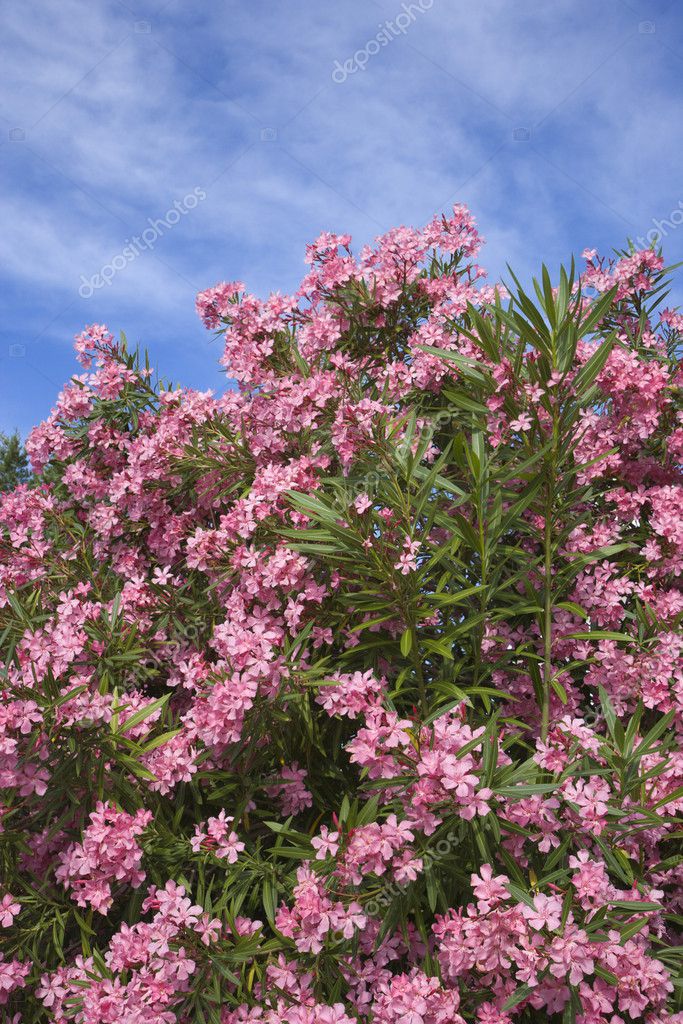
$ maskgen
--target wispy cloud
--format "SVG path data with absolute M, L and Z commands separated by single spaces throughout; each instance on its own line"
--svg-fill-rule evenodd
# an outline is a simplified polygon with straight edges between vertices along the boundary
M 161 371 L 193 386 L 225 386 L 216 368 L 217 350 L 194 317 L 193 292 L 223 278 L 240 278 L 257 292 L 292 289 L 301 275 L 304 243 L 324 228 L 351 232 L 360 245 L 396 222 L 418 223 L 457 200 L 470 204 L 488 241 L 483 262 L 498 274 L 508 259 L 525 275 L 543 259 L 553 264 L 591 243 L 604 249 L 645 233 L 681 201 L 679 180 L 682 17 L 675 2 L 639 0 L 596 5 L 587 0 L 464 3 L 459 0 L 424 1 L 408 27 L 371 54 L 364 70 L 335 83 L 331 69 L 363 49 L 404 8 L 395 0 L 354 0 L 325 9 L 298 1 L 278 6 L 259 0 L 244 6 L 211 0 L 192 10 L 174 0 L 112 0 L 95 6 L 72 0 L 53 5 L 27 0 L 5 9 L 0 70 L 1 260 L 8 302 L 0 341 L 0 427 L 26 429 L 47 413 L 59 386 L 72 373 L 71 338 L 84 322 L 100 320 L 146 344 Z M 83 281 L 110 264 L 135 234 L 197 188 L 207 193 L 204 199 L 86 299 L 78 293 Z M 683 239 L 672 231 L 664 242 L 670 258 L 679 257 Z

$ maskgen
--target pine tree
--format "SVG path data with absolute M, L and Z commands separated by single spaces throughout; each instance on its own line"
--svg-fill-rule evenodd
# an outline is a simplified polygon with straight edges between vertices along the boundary
M 0 493 L 12 490 L 20 484 L 25 482 L 30 478 L 30 473 L 27 456 L 19 434 L 16 430 L 11 436 L 0 432 Z

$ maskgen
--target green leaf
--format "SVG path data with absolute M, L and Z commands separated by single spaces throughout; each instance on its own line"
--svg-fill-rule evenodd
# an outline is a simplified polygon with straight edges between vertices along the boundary
M 566 705 L 568 701 L 568 696 L 565 687 L 560 683 L 558 679 L 554 678 L 551 681 L 551 685 L 554 691 L 557 695 L 563 705 Z
M 274 925 L 275 916 L 277 908 L 278 897 L 277 896 L 277 887 L 270 877 L 266 877 L 263 882 L 262 891 L 262 899 L 264 911 L 270 924 Z
M 646 917 L 641 917 L 630 923 L 621 929 L 621 935 L 620 942 L 622 945 L 643 929 L 645 927 L 649 925 L 650 919 Z
M 475 360 L 453 351 L 441 349 L 437 347 L 425 345 L 416 345 L 417 348 L 455 364 L 464 377 L 468 378 L 479 384 L 486 384 L 490 379 L 490 372 L 484 364 L 479 363 Z
M 617 716 L 610 697 L 601 685 L 598 687 L 601 706 L 607 725 L 610 735 L 614 737 L 617 723 Z
M 119 722 L 118 726 L 114 731 L 123 734 L 133 729 L 155 713 L 158 710 L 164 707 L 170 698 L 171 694 L 167 693 L 136 712 L 128 718 L 122 723 Z M 125 700 L 124 703 L 118 705 L 116 709 L 119 715 L 125 711 Z
M 640 911 L 644 912 L 648 911 L 653 912 L 661 911 L 663 909 L 661 904 L 653 902 L 630 900 L 611 900 L 605 905 L 612 908 L 622 909 L 634 912 Z
M 534 988 L 527 984 L 525 984 L 520 987 L 508 998 L 503 1006 L 503 1010 L 506 1011 L 512 1009 L 533 993 Z
M 562 634 L 562 639 L 599 640 L 610 640 L 634 643 L 637 638 L 625 633 L 603 630 L 592 630 L 590 631 L 574 632 L 566 634 Z
M 540 783 L 538 784 L 525 784 L 505 786 L 499 786 L 494 789 L 495 794 L 508 799 L 520 799 L 542 793 L 548 793 L 558 791 L 558 783 Z
M 619 979 L 611 972 L 596 963 L 594 969 L 594 973 L 616 988 L 619 984 Z
M 606 315 L 613 303 L 618 289 L 617 284 L 615 286 L 595 300 L 591 306 L 585 318 L 580 322 L 579 329 L 581 336 L 590 334 L 593 329 Z M 611 343 L 615 339 L 610 335 Z

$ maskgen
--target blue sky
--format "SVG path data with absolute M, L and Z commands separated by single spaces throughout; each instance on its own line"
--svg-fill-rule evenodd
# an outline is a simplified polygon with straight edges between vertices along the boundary
M 481 261 L 496 277 L 508 261 L 524 277 L 544 261 L 553 266 L 589 245 L 607 251 L 665 221 L 665 254 L 671 263 L 683 258 L 683 178 L 680 171 L 683 148 L 683 12 L 678 0 L 476 0 L 343 0 L 333 3 L 203 0 L 197 4 L 173 0 L 26 0 L 3 4 L 0 49 L 0 267 L 3 307 L 0 329 L 0 430 L 27 430 L 47 415 L 62 385 L 77 369 L 70 346 L 85 323 L 103 322 L 149 349 L 153 366 L 175 382 L 221 391 L 227 384 L 217 365 L 218 346 L 193 313 L 195 292 L 224 279 L 241 279 L 257 294 L 294 289 L 303 273 L 304 245 L 324 229 L 351 233 L 357 246 L 397 223 L 420 224 L 457 201 L 470 205 L 488 242 Z M 147 245 L 130 243 L 159 219 L 174 223 L 153 228 Z M 94 276 L 118 264 L 108 284 Z

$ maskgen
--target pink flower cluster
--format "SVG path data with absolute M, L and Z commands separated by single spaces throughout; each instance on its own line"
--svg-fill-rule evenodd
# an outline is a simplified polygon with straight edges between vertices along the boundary
M 229 828 L 234 819 L 226 816 L 225 811 L 221 811 L 218 816 L 209 818 L 204 829 L 201 824 L 195 825 L 195 832 L 191 842 L 192 850 L 196 853 L 203 851 L 213 852 L 218 859 L 225 859 L 230 863 L 235 863 L 239 855 L 245 848 L 245 844 L 239 841 L 238 835 Z
M 553 1013 L 561 1011 L 570 999 L 570 986 L 578 988 L 585 1011 L 580 1016 L 581 1024 L 588 1024 L 616 999 L 618 1010 L 638 1021 L 648 1005 L 662 1006 L 673 988 L 663 965 L 647 957 L 642 927 L 638 939 L 623 942 L 618 931 L 610 932 L 597 942 L 573 922 L 573 913 L 563 913 L 563 902 L 558 896 L 538 894 L 521 904 L 511 903 L 507 887 L 510 881 L 505 875 L 494 876 L 490 865 L 483 865 L 479 875 L 472 875 L 472 884 L 477 903 L 438 919 L 433 929 L 438 941 L 438 957 L 446 978 L 456 979 L 472 971 L 484 971 L 497 979 L 496 987 L 501 997 L 512 994 L 519 983 L 529 986 L 528 1002 L 532 1006 Z M 606 973 L 613 977 L 612 988 L 603 981 Z
M 90 823 L 83 831 L 82 841 L 71 845 L 59 855 L 59 864 L 55 872 L 56 879 L 72 892 L 73 899 L 82 907 L 90 906 L 104 915 L 113 903 L 112 885 L 119 883 L 139 887 L 145 878 L 145 872 L 141 869 L 142 851 L 137 841 L 153 818 L 151 811 L 140 810 L 134 815 L 127 814 L 108 803 L 99 802 L 89 817 Z
M 419 747 L 415 749 L 412 720 L 399 720 L 396 714 L 370 704 L 366 712 L 366 723 L 347 746 L 352 761 L 366 769 L 370 778 L 392 780 L 401 774 L 413 779 L 400 796 L 408 821 L 430 834 L 443 820 L 445 814 L 455 812 L 465 820 L 489 813 L 492 791 L 481 781 L 481 756 L 483 744 L 483 727 L 475 731 L 462 720 L 463 707 L 438 718 L 433 726 L 422 728 L 419 734 Z M 497 762 L 502 765 L 508 760 L 501 751 Z M 393 797 L 393 789 L 388 785 L 388 795 Z
M 154 910 L 151 922 L 140 922 L 131 927 L 124 924 L 111 940 L 105 960 L 110 975 L 94 981 L 84 990 L 81 983 L 85 974 L 94 980 L 99 971 L 92 958 L 77 957 L 75 967 L 62 968 L 41 978 L 37 994 L 52 1020 L 69 1020 L 75 997 L 82 997 L 82 1020 L 111 1024 L 116 1020 L 138 1021 L 142 1024 L 171 1024 L 176 1018 L 173 1009 L 189 986 L 198 964 L 188 954 L 184 944 L 200 941 L 205 947 L 217 942 L 221 929 L 221 921 L 209 920 L 202 907 L 192 904 L 183 887 L 169 881 L 163 889 L 151 887 L 142 907 L 143 912 Z M 128 980 L 122 981 L 117 974 L 124 974 Z
M 366 920 L 359 903 L 352 901 L 345 906 L 343 902 L 330 900 L 322 883 L 308 867 L 300 867 L 297 872 L 297 883 L 293 890 L 295 905 L 292 909 L 283 905 L 279 908 L 275 921 L 280 932 L 293 940 L 297 950 L 301 952 L 320 952 L 328 935 L 337 933 L 350 940 L 356 931 L 364 927 Z

